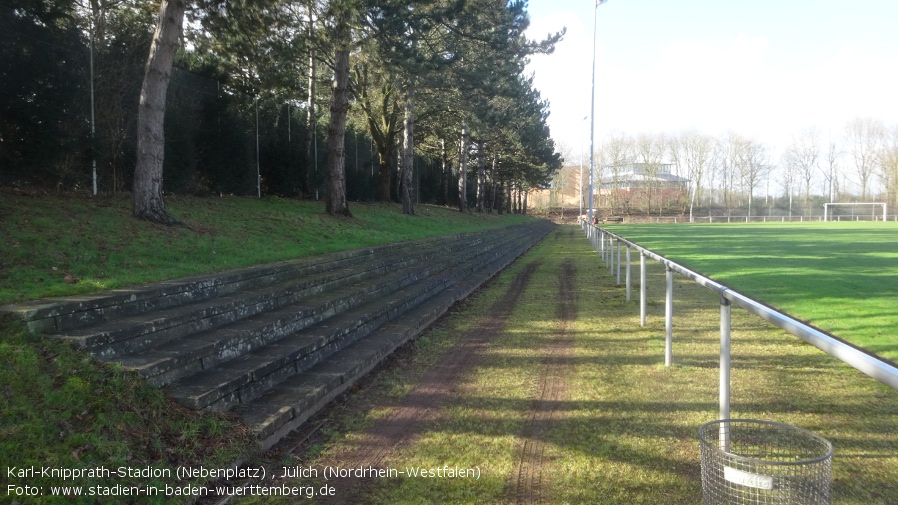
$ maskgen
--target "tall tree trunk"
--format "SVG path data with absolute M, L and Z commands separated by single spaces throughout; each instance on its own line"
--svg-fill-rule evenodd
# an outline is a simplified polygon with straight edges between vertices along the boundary
M 414 141 L 414 117 L 415 111 L 414 107 L 415 93 L 415 76 L 410 76 L 405 88 L 404 111 L 403 148 L 401 163 L 402 168 L 401 189 L 400 194 L 404 214 L 411 215 L 415 215 L 413 204 L 413 192 L 412 187 L 413 183 Z
M 496 200 L 497 186 L 495 177 L 498 160 L 498 155 L 494 154 L 492 161 L 491 168 L 489 174 L 489 193 L 490 197 L 488 209 L 489 214 L 490 212 L 491 214 L 496 205 Z
M 445 145 L 445 140 L 440 138 L 441 154 L 441 166 L 442 170 L 441 175 L 441 185 L 442 205 L 448 205 L 449 201 L 448 196 L 448 191 L 450 176 L 450 167 L 448 162 L 448 158 Z
M 404 140 L 404 130 L 402 135 L 399 139 L 399 146 L 395 153 L 395 163 L 397 168 L 397 172 L 395 180 L 395 186 L 394 190 L 397 200 L 401 202 L 402 171 L 402 159 L 404 151 L 404 145 L 401 144 Z
M 511 180 L 507 180 L 506 183 L 505 200 L 506 198 L 506 214 L 513 214 L 513 202 L 514 196 L 512 184 Z
M 179 42 L 185 9 L 185 0 L 162 0 L 159 22 L 156 28 L 150 50 L 140 97 L 138 116 L 138 131 L 137 164 L 135 170 L 132 197 L 132 213 L 134 217 L 168 225 L 175 224 L 175 220 L 166 212 L 163 197 L 164 121 L 167 89 L 171 74 L 173 59 Z
M 393 158 L 393 150 L 387 147 L 387 144 L 377 146 L 378 164 L 377 197 L 377 201 L 387 202 L 391 202 L 391 162 Z
M 467 147 L 466 143 L 467 135 L 466 126 L 463 124 L 461 133 L 459 159 L 458 187 L 459 195 L 459 212 L 467 212 Z
M 499 179 L 496 183 L 497 199 L 497 207 L 499 215 L 503 215 L 505 211 L 505 182 Z
M 479 214 L 484 212 L 485 198 L 485 174 L 484 147 L 482 143 L 478 148 L 477 163 L 477 176 L 476 199 L 476 210 Z
M 314 156 L 315 144 L 315 130 L 316 122 L 315 109 L 316 77 L 315 52 L 314 44 L 310 44 L 309 55 L 309 65 L 308 88 L 306 130 L 305 136 L 306 158 L 303 189 L 306 198 L 311 198 L 314 193 L 312 189 L 312 175 L 316 170 L 317 157 Z M 313 34 L 313 14 L 311 6 L 309 12 L 309 21 L 308 34 L 310 41 Z
M 328 188 L 326 199 L 326 210 L 327 214 L 350 216 L 346 194 L 345 151 L 345 134 L 349 101 L 348 85 L 350 68 L 349 59 L 350 32 L 348 6 L 344 6 L 337 14 L 335 22 L 336 46 L 334 61 L 334 78 L 332 86 L 332 95 L 330 107 L 330 118 L 328 130 L 328 166 L 327 170 Z

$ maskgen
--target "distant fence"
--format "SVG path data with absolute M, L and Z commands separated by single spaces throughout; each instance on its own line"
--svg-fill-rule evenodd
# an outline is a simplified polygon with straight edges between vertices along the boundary
M 703 216 L 693 218 L 691 222 L 696 223 L 808 223 L 826 221 L 823 216 L 751 216 Z M 866 215 L 846 215 L 842 216 L 829 216 L 829 221 L 898 221 L 898 215 L 885 216 L 885 218 Z M 640 216 L 633 221 L 659 223 L 690 223 L 688 216 L 667 216 L 658 217 Z
M 634 216 L 632 217 L 625 217 L 625 221 L 645 223 L 743 223 L 792 222 L 821 222 L 827 220 L 822 216 L 795 216 L 791 217 L 785 216 L 710 216 L 694 217 L 691 222 L 688 216 L 663 216 L 659 217 L 643 216 Z M 884 218 L 879 216 L 873 217 L 869 215 L 838 215 L 829 217 L 829 221 L 847 222 L 866 221 L 898 221 L 898 215 L 888 215 Z
M 642 326 L 646 325 L 646 258 L 651 258 L 663 264 L 666 269 L 666 292 L 665 315 L 666 326 L 665 365 L 671 366 L 673 351 L 673 272 L 679 273 L 690 280 L 717 293 L 720 298 L 720 419 L 728 419 L 730 411 L 730 356 L 731 308 L 733 304 L 743 308 L 809 343 L 869 376 L 898 391 L 898 368 L 874 356 L 834 338 L 782 312 L 775 310 L 670 260 L 602 228 L 583 222 L 581 226 L 594 248 L 616 279 L 617 285 L 621 284 L 623 267 L 627 301 L 631 301 L 631 251 L 636 251 L 640 257 L 640 317 Z M 621 258 L 625 248 L 625 264 Z

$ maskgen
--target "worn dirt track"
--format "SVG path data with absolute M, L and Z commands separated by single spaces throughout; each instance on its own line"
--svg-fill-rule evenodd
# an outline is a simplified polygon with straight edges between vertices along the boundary
M 349 449 L 341 453 L 333 464 L 345 468 L 371 467 L 382 468 L 386 460 L 402 446 L 413 444 L 425 426 L 438 418 L 440 409 L 453 399 L 457 388 L 465 376 L 476 364 L 477 358 L 494 337 L 502 332 L 521 294 L 529 284 L 531 276 L 538 266 L 536 261 L 524 267 L 500 299 L 493 304 L 476 326 L 459 338 L 456 344 L 420 381 L 413 391 L 409 393 L 401 405 L 396 408 L 385 418 L 380 420 L 363 433 Z M 364 479 L 344 478 L 331 482 L 339 491 L 339 495 L 320 500 L 319 504 L 360 503 L 371 481 Z
M 521 440 L 516 455 L 516 464 L 517 470 L 510 485 L 512 499 L 514 503 L 548 503 L 551 497 L 546 496 L 547 486 L 544 477 L 547 473 L 545 467 L 550 463 L 545 456 L 546 442 L 543 438 L 544 434 L 550 431 L 558 416 L 555 406 L 567 397 L 566 377 L 572 372 L 569 357 L 573 348 L 573 340 L 568 330 L 577 317 L 577 305 L 574 282 L 575 274 L 572 262 L 568 260 L 562 264 L 562 272 L 559 280 L 558 313 L 558 329 L 556 334 L 551 336 L 542 352 L 544 357 L 539 373 L 537 391 L 538 397 L 533 400 L 531 409 L 520 436 Z

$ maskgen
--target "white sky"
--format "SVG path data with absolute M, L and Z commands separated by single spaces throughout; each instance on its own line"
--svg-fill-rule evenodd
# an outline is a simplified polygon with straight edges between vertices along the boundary
M 596 79 L 596 145 L 611 131 L 633 134 L 644 132 L 676 133 L 689 128 L 717 136 L 730 130 L 762 140 L 776 152 L 782 150 L 795 132 L 815 125 L 824 135 L 842 136 L 845 123 L 858 115 L 877 118 L 889 125 L 898 125 L 898 0 L 856 0 L 839 2 L 830 0 L 611 0 L 597 8 Z M 531 18 L 530 38 L 541 38 L 566 26 L 568 32 L 552 56 L 533 56 L 528 70 L 535 73 L 535 86 L 551 104 L 549 123 L 556 143 L 571 150 L 573 162 L 589 144 L 589 109 L 593 44 L 593 0 L 530 0 L 528 8 Z

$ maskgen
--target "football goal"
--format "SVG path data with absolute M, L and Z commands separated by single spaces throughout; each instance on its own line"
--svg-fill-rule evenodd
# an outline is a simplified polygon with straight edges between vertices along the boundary
M 858 220 L 887 220 L 887 203 L 824 203 L 824 221 Z M 869 211 L 865 210 L 869 207 Z M 844 209 L 847 208 L 847 213 Z

